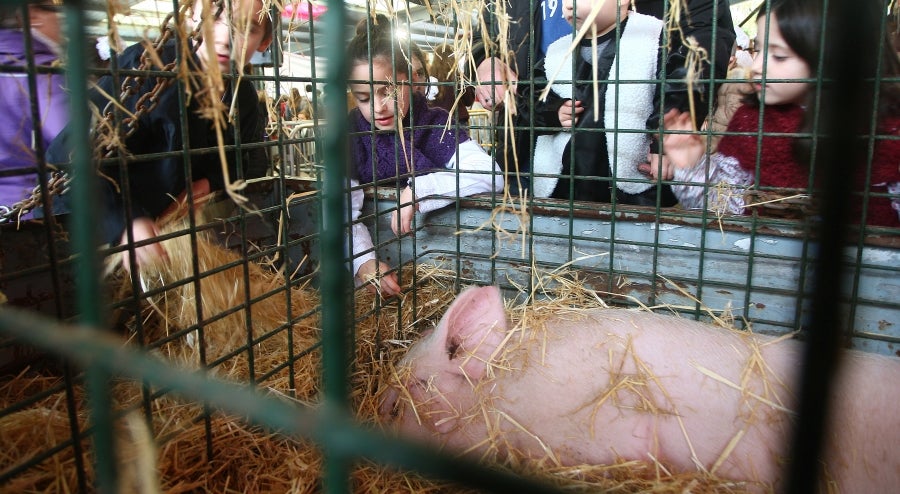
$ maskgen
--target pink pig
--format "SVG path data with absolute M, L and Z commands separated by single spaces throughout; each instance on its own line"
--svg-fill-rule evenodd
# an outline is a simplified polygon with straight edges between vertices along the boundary
M 532 312 L 529 330 L 509 329 L 501 296 L 496 286 L 468 289 L 453 302 L 436 329 L 412 346 L 401 362 L 398 374 L 403 382 L 388 389 L 382 408 L 383 417 L 405 435 L 445 446 L 449 450 L 492 460 L 530 459 L 545 465 L 613 464 L 618 460 L 655 461 L 676 472 L 707 471 L 721 478 L 749 482 L 749 487 L 767 489 L 781 485 L 796 402 L 793 386 L 803 347 L 797 341 L 738 332 L 676 317 L 623 309 L 558 309 L 542 321 Z M 846 351 L 833 399 L 832 420 L 825 458 L 825 475 L 844 492 L 886 492 L 900 485 L 900 360 L 884 356 Z

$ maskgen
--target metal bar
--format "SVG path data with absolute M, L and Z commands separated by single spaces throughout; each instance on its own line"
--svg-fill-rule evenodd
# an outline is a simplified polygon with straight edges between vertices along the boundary
M 32 139 L 37 168 L 38 182 L 43 190 L 48 190 L 49 171 L 45 158 L 45 149 L 43 135 L 41 113 L 38 102 L 38 94 L 36 65 L 34 57 L 28 56 L 26 60 L 28 94 L 32 96 L 30 103 L 30 110 L 32 126 Z M 61 286 L 60 265 L 60 257 L 57 251 L 57 247 L 53 228 L 47 228 L 45 232 L 50 264 L 52 286 L 57 287 Z M 23 29 L 25 53 L 34 53 L 33 42 L 33 37 L 30 29 Z M 56 313 L 57 317 L 62 317 L 63 313 L 62 295 L 60 290 L 55 290 L 54 293 Z M 27 5 L 23 4 L 21 8 L 24 21 L 22 25 L 30 25 L 29 11 Z M 42 197 L 42 206 L 45 211 L 51 211 L 50 195 L 45 193 Z M 45 220 L 50 225 L 55 225 L 56 221 L 54 215 L 46 215 Z
M 75 175 L 80 178 L 71 182 L 73 212 L 70 216 L 72 245 L 77 257 L 75 261 L 76 275 L 76 297 L 80 322 L 99 328 L 105 319 L 100 301 L 100 285 L 97 273 L 101 272 L 98 251 L 96 193 L 98 180 L 93 168 L 90 145 L 74 147 L 72 161 Z M 85 376 L 91 412 L 91 421 L 96 426 L 93 438 L 95 453 L 94 460 L 98 493 L 114 493 L 117 489 L 117 477 L 113 434 L 110 414 L 111 408 L 108 382 L 110 377 L 100 368 L 89 368 Z M 90 115 L 87 106 L 88 96 L 87 87 L 88 75 L 86 69 L 88 59 L 84 43 L 73 42 L 68 44 L 68 60 L 67 81 L 71 95 L 70 106 L 70 116 L 72 124 L 72 137 L 74 142 L 88 143 Z M 67 35 L 69 40 L 84 40 L 85 23 L 84 0 L 72 0 L 65 3 L 64 8 Z
M 847 230 L 849 190 L 846 177 L 854 177 L 859 156 L 854 136 L 857 123 L 864 121 L 865 93 L 861 78 L 865 64 L 860 55 L 873 47 L 860 47 L 859 40 L 865 39 L 864 31 L 873 27 L 860 22 L 827 22 L 831 20 L 858 18 L 858 10 L 867 8 L 855 2 L 836 0 L 823 4 L 823 36 L 829 36 L 821 53 L 834 61 L 824 75 L 833 80 L 831 90 L 845 98 L 842 105 L 826 105 L 821 108 L 823 135 L 832 136 L 820 143 L 822 193 L 821 210 L 822 218 L 814 238 L 821 239 L 813 255 L 815 263 L 811 324 L 800 376 L 798 415 L 792 443 L 787 488 L 790 493 L 816 493 L 822 467 L 819 457 L 827 434 L 831 399 L 830 392 L 839 367 L 839 359 L 845 333 L 839 307 L 843 270 L 842 259 Z
M 341 253 L 345 251 L 344 220 L 349 210 L 349 194 L 345 192 L 345 165 L 347 158 L 345 138 L 347 130 L 347 103 L 345 92 L 348 74 L 344 58 L 344 26 L 348 17 L 341 0 L 329 0 L 324 16 L 327 36 L 325 57 L 335 63 L 327 64 L 325 98 L 329 109 L 327 133 L 323 136 L 325 169 L 322 200 L 321 249 L 322 276 L 320 285 L 322 305 L 323 379 L 325 401 L 323 410 L 328 412 L 327 430 L 334 432 L 342 428 L 337 423 L 348 409 L 348 387 L 350 346 L 346 313 L 348 278 Z M 349 463 L 337 444 L 329 444 L 324 447 L 325 493 L 349 493 Z

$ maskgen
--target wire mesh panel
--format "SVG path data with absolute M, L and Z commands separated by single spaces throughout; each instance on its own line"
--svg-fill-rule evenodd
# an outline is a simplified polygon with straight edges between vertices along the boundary
M 0 161 L 0 370 L 0 491 L 333 492 L 610 490 L 620 492 L 747 491 L 781 489 L 789 477 L 728 477 L 729 450 L 742 448 L 743 431 L 724 446 L 717 461 L 670 469 L 684 458 L 628 456 L 626 443 L 602 446 L 623 453 L 610 464 L 572 463 L 553 438 L 536 436 L 511 448 L 490 431 L 437 447 L 452 422 L 479 423 L 461 404 L 452 418 L 425 413 L 434 402 L 455 404 L 438 375 L 410 378 L 406 350 L 427 333 L 417 351 L 437 339 L 439 322 L 459 293 L 472 285 L 500 287 L 513 335 L 553 335 L 552 316 L 611 306 L 671 316 L 673 332 L 690 320 L 812 344 L 833 326 L 839 344 L 894 369 L 900 350 L 900 210 L 896 122 L 900 63 L 882 40 L 898 6 L 875 0 L 871 65 L 835 67 L 818 54 L 801 75 L 783 73 L 767 55 L 782 34 L 762 11 L 800 16 L 780 2 L 638 1 L 619 10 L 599 2 L 401 1 L 176 1 L 147 7 L 144 2 L 5 2 L 1 32 L 23 48 L 21 61 L 2 65 L 0 83 L 15 81 L 28 111 L 1 125 L 26 132 L 11 144 L 29 159 Z M 573 363 L 565 384 L 517 403 L 519 416 L 484 412 L 487 424 L 514 424 L 521 432 L 535 405 L 551 409 L 557 392 L 598 376 Z M 381 429 L 401 421 L 389 397 L 397 393 L 422 411 L 415 421 L 424 431 L 411 442 Z M 858 115 L 830 113 L 840 73 L 855 84 Z M 808 402 L 799 384 L 786 405 L 755 389 L 749 396 L 778 413 Z M 28 21 L 53 19 L 65 25 L 65 41 L 54 41 Z M 848 169 L 836 200 L 828 178 L 839 156 Z M 848 33 L 813 35 L 814 55 Z M 799 349 L 785 372 L 784 381 L 801 380 Z M 781 90 L 795 88 L 810 97 L 778 105 Z M 756 54 L 751 66 L 734 72 L 740 50 Z M 676 157 L 701 146 L 700 157 L 686 167 Z M 781 184 L 770 180 L 777 168 L 800 174 Z M 458 341 L 440 354 L 448 362 L 464 350 Z M 490 353 L 472 358 L 508 370 Z M 594 363 L 613 358 L 602 351 L 584 359 Z M 823 311 L 823 279 L 833 290 Z M 46 94 L 69 95 L 59 108 Z M 703 382 L 727 380 L 707 369 Z M 542 421 L 563 428 L 567 416 Z M 797 2 L 821 15 L 818 2 Z M 583 423 L 578 436 L 595 437 Z
M 292 144 L 288 147 L 284 160 L 286 168 L 286 175 L 315 180 L 317 175 L 317 169 L 322 167 L 316 153 L 316 139 L 315 130 L 318 126 L 312 121 L 300 121 L 295 125 L 285 126 L 289 129 L 287 137 L 290 140 L 297 140 L 297 144 Z M 325 125 L 325 121 L 320 121 L 318 125 Z

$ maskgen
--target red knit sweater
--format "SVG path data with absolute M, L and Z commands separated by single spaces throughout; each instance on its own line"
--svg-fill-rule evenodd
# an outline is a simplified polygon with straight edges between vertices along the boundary
M 773 133 L 794 133 L 799 132 L 805 110 L 796 105 L 766 106 L 762 132 L 761 155 L 759 161 L 760 186 L 791 188 L 807 190 L 809 186 L 809 170 L 807 165 L 798 163 L 793 153 L 793 138 L 767 135 Z M 888 183 L 900 182 L 900 140 L 884 140 L 876 140 L 871 167 L 872 171 L 870 192 L 886 193 Z M 757 136 L 741 136 L 725 135 L 719 144 L 718 150 L 721 154 L 736 158 L 744 170 L 755 171 L 757 163 Z M 900 226 L 900 220 L 889 199 L 884 197 L 870 198 L 866 223 L 873 225 Z M 759 132 L 759 109 L 743 104 L 735 113 L 728 127 L 728 132 Z M 880 120 L 875 136 L 900 136 L 900 116 L 888 116 Z M 865 168 L 861 167 L 854 191 L 861 191 L 865 176 Z M 857 218 L 861 210 L 860 201 L 856 201 L 854 211 Z

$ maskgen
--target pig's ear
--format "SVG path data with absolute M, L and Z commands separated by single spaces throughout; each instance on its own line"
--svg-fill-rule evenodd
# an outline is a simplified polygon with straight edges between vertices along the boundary
M 466 289 L 452 304 L 444 316 L 443 322 L 446 326 L 446 335 L 445 348 L 449 359 L 459 365 L 470 379 L 477 380 L 483 378 L 492 355 L 502 342 L 507 331 L 507 324 L 505 308 L 498 288 L 493 286 Z

